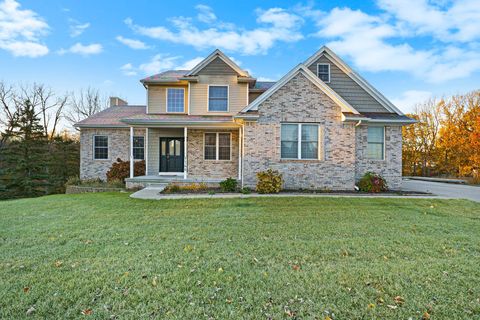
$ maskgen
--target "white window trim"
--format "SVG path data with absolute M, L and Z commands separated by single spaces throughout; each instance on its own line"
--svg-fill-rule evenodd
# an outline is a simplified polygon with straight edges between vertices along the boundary
M 133 161 L 140 160 L 138 161 L 145 160 L 146 156 L 145 151 L 146 153 L 146 140 L 145 136 L 141 135 L 135 135 L 133 136 L 134 140 L 136 138 L 141 138 L 139 137 L 143 138 L 144 142 L 144 148 L 143 146 L 144 152 L 144 157 L 141 159 L 134 159 L 136 158 L 132 159 L 135 160 Z M 132 146 L 133 149 L 136 147 Z M 138 150 L 138 147 L 137 148 Z
M 213 113 L 225 113 L 229 112 L 229 104 L 230 100 L 229 93 L 229 85 L 227 84 L 208 84 L 207 93 L 207 111 Z M 210 110 L 209 99 L 209 93 L 210 87 L 227 87 L 227 110 L 225 111 L 212 111 Z
M 218 161 L 227 162 L 232 161 L 232 133 L 230 132 L 204 132 L 203 139 L 203 157 L 204 161 Z M 230 138 L 230 152 L 229 159 L 219 159 L 219 134 L 229 134 Z M 214 134 L 216 135 L 215 148 L 216 148 L 215 153 L 215 159 L 206 159 L 205 156 L 205 135 L 207 134 Z
M 93 148 L 93 159 L 96 160 L 103 161 L 110 160 L 110 155 L 111 157 L 110 150 L 110 140 L 108 135 L 100 134 L 96 134 L 98 135 L 93 135 L 92 140 L 93 138 L 93 144 L 92 142 Z M 95 141 L 95 137 L 98 137 L 96 136 L 103 137 L 107 137 L 107 158 L 96 158 L 95 155 L 95 147 L 96 149 Z
M 283 125 L 297 125 L 298 127 L 297 137 L 298 141 L 297 146 L 297 157 L 295 158 L 283 158 L 281 155 L 281 144 L 282 140 L 280 137 L 280 159 L 283 160 L 292 160 L 313 161 L 317 161 L 321 160 L 321 148 L 323 148 L 323 145 L 320 140 L 322 136 L 321 135 L 321 130 L 322 130 L 321 126 L 317 123 L 294 123 L 284 122 L 286 123 L 281 123 L 281 127 Z M 318 130 L 317 137 L 317 158 L 313 159 L 302 159 L 301 156 L 301 145 L 302 141 L 301 139 L 302 129 L 302 125 L 316 125 Z
M 319 73 L 319 66 L 322 65 L 327 65 L 328 67 L 328 81 L 323 81 L 326 83 L 330 83 L 331 79 L 331 67 L 330 63 L 317 63 L 317 77 L 320 78 Z
M 383 127 L 383 158 L 379 159 L 373 158 L 368 157 L 368 151 L 367 149 L 366 152 L 366 159 L 369 161 L 385 161 L 386 159 L 386 126 L 373 125 L 369 127 Z M 368 138 L 368 126 L 367 129 L 367 148 L 368 150 L 368 143 L 369 145 Z
M 185 113 L 185 88 L 173 87 L 167 87 L 166 90 L 166 104 L 165 102 L 166 109 L 166 113 L 171 113 L 175 114 L 176 113 L 178 114 L 183 113 L 181 114 Z M 168 111 L 168 90 L 170 89 L 179 89 L 183 90 L 183 111 Z

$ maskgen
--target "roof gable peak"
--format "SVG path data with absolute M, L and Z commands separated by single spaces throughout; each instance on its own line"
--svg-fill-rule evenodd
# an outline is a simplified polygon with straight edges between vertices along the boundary
M 198 64 L 191 70 L 185 75 L 188 76 L 193 76 L 198 74 L 198 72 L 204 68 L 213 61 L 217 58 L 221 59 L 224 62 L 236 72 L 240 76 L 244 77 L 248 77 L 250 76 L 247 72 L 243 70 L 232 60 L 227 56 L 220 50 L 216 48 L 213 52 Z

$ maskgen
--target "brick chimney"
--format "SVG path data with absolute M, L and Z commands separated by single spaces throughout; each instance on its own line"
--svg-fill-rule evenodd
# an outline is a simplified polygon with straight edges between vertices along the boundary
M 128 102 L 118 97 L 110 97 L 110 107 L 117 106 L 127 106 L 128 104 Z

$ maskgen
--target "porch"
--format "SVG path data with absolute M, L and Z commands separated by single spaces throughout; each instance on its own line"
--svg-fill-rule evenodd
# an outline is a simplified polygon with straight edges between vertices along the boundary
M 230 177 L 241 180 L 242 164 L 242 127 L 231 121 L 228 125 L 195 125 L 179 127 L 165 126 L 153 126 L 143 127 L 138 125 L 130 126 L 130 177 L 126 179 L 127 187 L 136 187 L 154 184 L 174 183 L 187 183 L 200 182 L 216 184 L 225 179 Z M 139 147 L 133 143 L 138 140 L 136 134 L 139 129 L 145 132 L 143 142 L 145 165 L 145 176 L 134 176 L 134 150 Z

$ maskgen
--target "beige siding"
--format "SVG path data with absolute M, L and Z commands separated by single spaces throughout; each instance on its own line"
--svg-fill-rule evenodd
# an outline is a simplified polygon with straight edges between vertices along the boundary
M 198 83 L 191 83 L 190 89 L 191 93 L 190 114 L 195 115 L 234 115 L 243 109 L 248 103 L 248 83 L 237 83 L 237 75 L 226 76 L 216 75 L 217 76 L 204 75 L 200 75 Z M 208 112 L 208 85 L 229 85 L 229 112 Z
M 185 105 L 184 107 L 185 113 L 189 112 L 188 111 L 188 86 L 158 85 L 150 85 L 148 88 L 148 113 L 167 113 L 166 106 L 166 96 L 167 88 L 182 88 L 185 90 L 184 97 L 184 101 Z
M 184 137 L 184 128 L 150 128 L 148 131 L 148 162 L 147 175 L 158 175 L 159 171 L 159 147 L 160 137 Z
M 253 102 L 256 99 L 263 93 L 261 92 L 249 92 L 249 103 Z
M 329 86 L 360 112 L 389 112 L 377 101 L 346 74 L 333 63 L 324 55 L 307 67 L 314 73 L 317 74 L 317 63 L 330 63 L 331 76 Z
M 237 75 L 237 72 L 235 71 L 229 66 L 221 59 L 217 57 L 206 66 L 198 72 L 198 75 Z

